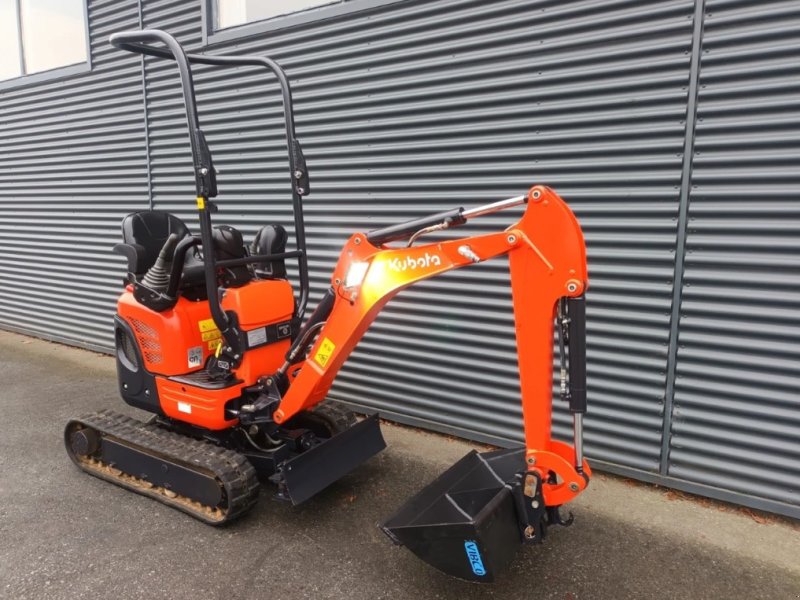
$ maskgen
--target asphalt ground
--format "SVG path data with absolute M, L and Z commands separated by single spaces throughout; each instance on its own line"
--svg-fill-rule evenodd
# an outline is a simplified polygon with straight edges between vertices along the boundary
M 0 598 L 99 599 L 159 598 L 203 600 L 270 599 L 470 599 L 475 598 L 530 599 L 792 599 L 800 598 L 800 528 L 795 524 L 599 473 L 572 507 L 576 520 L 573 528 L 552 530 L 543 546 L 522 548 L 501 581 L 490 585 L 472 584 L 445 576 L 388 541 L 375 525 L 395 511 L 405 500 L 473 447 L 469 443 L 404 427 L 384 426 L 388 449 L 305 504 L 296 508 L 271 498 L 271 488 L 264 486 L 259 504 L 247 517 L 225 528 L 213 528 L 160 504 L 77 471 L 63 450 L 62 428 L 70 417 L 109 407 L 137 416 L 117 398 L 113 360 L 106 356 L 0 331 Z

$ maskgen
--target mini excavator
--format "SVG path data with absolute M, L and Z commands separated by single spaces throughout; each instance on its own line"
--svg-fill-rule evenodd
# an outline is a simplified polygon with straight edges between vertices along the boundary
M 399 291 L 416 282 L 500 256 L 508 255 L 515 320 L 525 447 L 468 454 L 410 500 L 379 527 L 394 541 L 445 573 L 472 581 L 489 582 L 508 564 L 520 544 L 541 543 L 549 526 L 571 524 L 558 510 L 586 489 L 591 473 L 582 450 L 582 417 L 586 410 L 585 334 L 586 255 L 582 231 L 571 210 L 553 190 L 538 185 L 519 196 L 468 209 L 457 208 L 351 236 L 343 247 L 327 290 L 308 317 L 309 281 L 302 199 L 311 192 L 306 161 L 295 133 L 290 85 L 281 67 L 269 57 L 187 54 L 173 37 L 159 29 L 116 33 L 109 42 L 123 50 L 175 61 L 180 78 L 193 160 L 199 233 L 195 236 L 177 216 L 154 209 L 130 214 L 122 221 L 122 242 L 113 248 L 127 259 L 127 277 L 114 320 L 119 391 L 125 403 L 153 414 L 144 422 L 106 410 L 67 422 L 64 435 L 69 458 L 85 472 L 161 502 L 212 525 L 222 525 L 245 514 L 256 502 L 263 479 L 273 483 L 278 497 L 295 504 L 304 502 L 385 448 L 377 414 L 359 420 L 347 407 L 326 398 L 334 378 L 379 311 Z M 233 226 L 211 226 L 218 186 L 211 153 L 198 119 L 191 64 L 225 67 L 260 67 L 275 75 L 281 90 L 291 180 L 295 249 L 286 251 L 287 232 L 281 225 L 265 224 L 248 245 Z M 457 227 L 482 216 L 525 205 L 520 221 L 500 232 L 422 244 L 423 236 Z M 568 402 L 574 425 L 573 445 L 551 438 L 554 335 L 560 340 L 561 397 Z M 286 260 L 297 260 L 298 295 L 287 277 Z

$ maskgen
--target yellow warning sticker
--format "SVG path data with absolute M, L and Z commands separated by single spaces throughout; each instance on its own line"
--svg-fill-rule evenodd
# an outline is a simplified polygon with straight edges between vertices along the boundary
M 200 211 L 201 210 L 205 209 L 205 198 L 201 196 L 197 196 L 197 207 Z
M 204 319 L 206 320 L 198 321 L 198 325 L 200 332 L 208 332 L 213 330 L 217 330 L 217 327 L 213 319 Z
M 202 341 L 206 341 L 217 340 L 221 338 L 221 332 L 217 329 L 213 329 L 215 330 L 206 331 L 201 334 Z
M 209 351 L 216 351 L 217 347 L 221 346 L 221 342 L 217 339 L 216 339 L 209 341 L 207 346 Z
M 325 367 L 335 349 L 335 344 L 328 339 L 329 338 L 324 338 L 314 358 L 314 359 L 320 366 Z

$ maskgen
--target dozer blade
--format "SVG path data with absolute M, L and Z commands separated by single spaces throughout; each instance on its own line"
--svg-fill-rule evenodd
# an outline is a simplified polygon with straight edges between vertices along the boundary
M 386 444 L 381 433 L 377 415 L 373 415 L 284 463 L 280 472 L 275 478 L 279 485 L 279 495 L 288 498 L 295 505 L 302 503 L 333 483 L 385 448 Z
M 514 480 L 516 473 L 524 470 L 524 449 L 511 449 L 478 454 L 474 449 L 402 506 L 397 513 L 379 526 L 393 542 L 404 545 L 421 559 L 436 568 L 452 576 L 475 582 L 492 582 L 513 558 L 522 541 L 514 496 L 509 482 Z

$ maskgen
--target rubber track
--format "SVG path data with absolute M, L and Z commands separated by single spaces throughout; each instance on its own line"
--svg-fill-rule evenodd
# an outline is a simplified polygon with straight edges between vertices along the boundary
M 308 412 L 312 415 L 318 416 L 329 423 L 334 428 L 332 432 L 334 434 L 344 431 L 357 423 L 356 415 L 342 404 L 336 401 L 327 400 L 322 403 L 317 405 Z
M 105 410 L 68 422 L 65 431 L 65 441 L 68 454 L 75 464 L 85 472 L 130 490 L 150 497 L 184 512 L 206 523 L 217 526 L 232 521 L 249 511 L 256 503 L 260 487 L 255 470 L 245 457 L 234 451 L 176 433 L 153 424 L 147 424 L 109 410 Z M 85 457 L 75 456 L 70 446 L 70 434 L 79 427 L 94 429 L 102 436 L 112 437 L 141 449 L 144 453 L 157 457 L 164 457 L 207 474 L 213 474 L 224 490 L 223 499 L 218 507 L 206 507 L 192 499 L 167 493 L 161 488 L 155 488 L 127 473 L 124 477 L 114 473 L 113 466 L 103 462 L 91 461 Z

